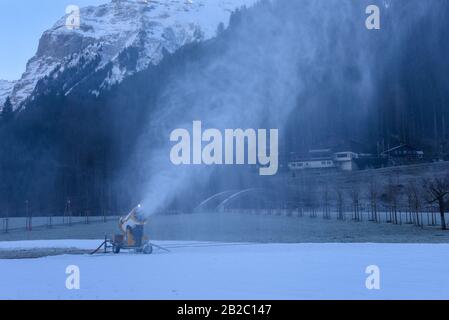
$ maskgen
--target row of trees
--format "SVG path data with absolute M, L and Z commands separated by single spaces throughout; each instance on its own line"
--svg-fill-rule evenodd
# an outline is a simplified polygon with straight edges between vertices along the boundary
M 323 218 L 330 218 L 331 207 L 335 207 L 337 214 L 337 219 L 343 220 L 347 211 L 352 212 L 352 219 L 358 221 L 362 220 L 364 215 L 368 215 L 370 220 L 379 222 L 381 212 L 386 213 L 388 222 L 399 223 L 401 218 L 399 212 L 406 211 L 416 224 L 423 225 L 422 213 L 429 207 L 438 208 L 442 230 L 447 230 L 445 215 L 448 207 L 449 193 L 449 175 L 437 175 L 432 177 L 409 179 L 403 182 L 390 176 L 382 182 L 380 178 L 373 177 L 364 182 L 356 181 L 333 181 L 311 177 L 306 178 L 302 177 L 294 195 L 296 205 L 315 213 L 319 207 L 323 212 Z

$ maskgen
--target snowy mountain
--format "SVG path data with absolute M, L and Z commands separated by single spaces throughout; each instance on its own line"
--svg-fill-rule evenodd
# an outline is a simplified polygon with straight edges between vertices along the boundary
M 253 4 L 257 0 L 173 0 L 167 1 L 145 0 L 115 0 L 105 5 L 80 8 L 80 29 L 70 29 L 66 27 L 67 16 L 62 17 L 54 26 L 42 35 L 36 55 L 28 61 L 24 75 L 13 85 L 3 80 L 0 84 L 0 104 L 9 94 L 15 110 L 22 108 L 30 97 L 32 100 L 40 80 L 45 80 L 45 84 L 39 87 L 44 88 L 51 82 L 64 78 L 64 94 L 68 94 L 79 84 L 95 73 L 101 72 L 106 75 L 97 86 L 90 89 L 91 94 L 98 95 L 101 91 L 121 81 L 126 77 L 146 68 L 151 64 L 156 65 L 161 61 L 165 52 L 172 53 L 184 45 L 189 43 L 206 40 L 215 36 L 221 22 L 226 28 L 231 12 L 241 7 Z

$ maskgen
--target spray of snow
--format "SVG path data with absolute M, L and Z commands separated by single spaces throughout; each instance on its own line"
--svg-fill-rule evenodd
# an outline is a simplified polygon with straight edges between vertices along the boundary
M 241 24 L 220 52 L 207 62 L 193 62 L 167 86 L 165 94 L 159 101 L 158 114 L 152 116 L 152 124 L 163 124 L 160 135 L 166 138 L 168 144 L 157 150 L 143 141 L 139 149 L 153 169 L 145 201 L 149 214 L 161 211 L 180 194 L 194 190 L 196 185 L 209 186 L 212 169 L 201 166 L 174 167 L 169 160 L 170 145 L 168 140 L 171 131 L 178 128 L 191 128 L 193 120 L 201 120 L 205 127 L 221 129 L 230 128 L 279 128 L 282 140 L 282 129 L 293 109 L 299 107 L 307 120 L 307 115 L 315 114 L 315 120 L 326 115 L 316 115 L 318 106 L 335 105 L 336 100 L 344 108 L 356 108 L 361 117 L 366 115 L 375 98 L 377 77 L 383 72 L 376 69 L 377 52 L 382 52 L 383 57 L 392 54 L 396 54 L 397 47 L 391 43 L 393 39 L 406 35 L 412 24 L 428 11 L 430 6 L 421 2 L 421 10 L 415 10 L 416 3 L 395 8 L 395 13 L 408 19 L 391 19 L 389 30 L 370 33 L 365 27 L 365 9 L 369 1 L 359 2 L 334 0 L 314 1 L 304 0 L 297 3 L 285 0 L 274 0 L 268 4 L 252 6 L 250 15 L 244 16 Z M 388 0 L 376 2 L 388 9 L 384 13 L 386 19 L 393 6 Z M 142 138 L 151 141 L 150 135 Z M 390 44 L 389 48 L 384 47 L 385 42 Z M 273 10 L 269 5 L 278 7 Z

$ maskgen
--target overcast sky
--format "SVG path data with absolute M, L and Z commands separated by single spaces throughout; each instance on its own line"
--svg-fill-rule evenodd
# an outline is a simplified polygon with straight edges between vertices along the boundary
M 30 1 L 6 0 L 0 0 L 0 39 L 1 43 L 0 58 L 0 79 L 13 80 L 18 79 L 25 70 L 26 63 L 35 53 L 38 45 L 38 41 L 43 32 L 50 27 L 60 18 L 65 15 L 65 9 L 67 5 L 74 4 L 81 7 L 89 5 L 95 5 L 110 2 L 109 0 L 34 0 Z

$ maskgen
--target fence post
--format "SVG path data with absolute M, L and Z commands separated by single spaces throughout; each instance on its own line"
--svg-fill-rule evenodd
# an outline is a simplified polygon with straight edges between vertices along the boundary
M 25 201 L 26 213 L 26 230 L 28 231 L 32 231 L 32 218 L 31 213 L 29 209 L 29 201 L 27 200 Z
M 68 225 L 71 226 L 72 224 L 72 218 L 71 205 L 71 201 L 69 198 L 67 201 L 67 209 L 68 221 Z

